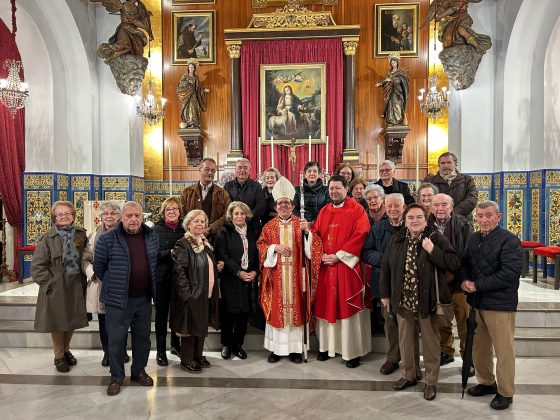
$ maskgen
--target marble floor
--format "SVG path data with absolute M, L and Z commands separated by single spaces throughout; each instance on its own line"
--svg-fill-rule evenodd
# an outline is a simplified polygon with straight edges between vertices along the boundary
M 558 419 L 560 410 L 560 358 L 541 357 L 516 359 L 516 393 L 512 406 L 503 412 L 497 412 L 489 408 L 490 396 L 474 398 L 467 395 L 461 400 L 460 371 L 461 359 L 457 356 L 454 362 L 441 368 L 437 399 L 431 402 L 423 400 L 423 382 L 405 391 L 395 392 L 390 386 L 400 377 L 398 371 L 388 376 L 381 375 L 378 371 L 385 358 L 380 354 L 369 354 L 358 369 L 348 369 L 339 357 L 320 363 L 312 353 L 307 364 L 296 365 L 285 359 L 276 364 L 267 364 L 265 351 L 250 352 L 247 360 L 222 360 L 217 352 L 205 353 L 213 367 L 196 376 L 179 370 L 177 357 L 170 356 L 170 367 L 158 367 L 152 351 L 146 371 L 155 379 L 155 386 L 148 388 L 132 385 L 127 378 L 119 396 L 107 397 L 108 369 L 100 366 L 101 350 L 72 350 L 80 362 L 68 374 L 56 373 L 51 350 L 38 348 L 0 348 L 0 418 L 5 419 L 237 419 L 410 419 L 433 418 L 458 420 L 479 418 L 516 419 Z M 541 284 L 536 286 L 525 280 L 520 288 L 520 300 L 529 304 L 555 304 L 560 294 Z M 19 287 L 0 285 L 1 296 L 33 296 L 33 285 Z M 476 384 L 476 378 L 470 378 L 469 386 Z

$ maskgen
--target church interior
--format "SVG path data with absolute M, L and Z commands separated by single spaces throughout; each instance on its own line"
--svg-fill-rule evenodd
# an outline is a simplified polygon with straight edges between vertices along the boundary
M 1 242 L 0 291 L 0 407 L 3 418 L 184 418 L 457 418 L 557 418 L 560 392 L 560 289 L 560 153 L 560 72 L 554 70 L 560 62 L 560 0 L 207 0 L 5 0 L 0 2 L 0 80 L 0 156 Z M 554 254 L 538 258 L 527 245 L 515 329 L 516 391 L 513 407 L 502 413 L 489 413 L 487 399 L 461 398 L 461 357 L 441 368 L 438 398 L 432 404 L 421 399 L 421 386 L 396 394 L 391 387 L 398 374 L 387 377 L 378 373 L 387 347 L 383 333 L 372 337 L 373 352 L 363 358 L 361 368 L 348 370 L 339 359 L 295 365 L 267 363 L 262 332 L 250 327 L 246 339 L 247 360 L 221 360 L 219 333 L 211 329 L 204 348 L 215 367 L 196 377 L 180 371 L 173 356 L 167 368 L 156 365 L 154 342 L 146 370 L 155 380 L 154 388 L 130 386 L 115 399 L 106 399 L 107 369 L 99 365 L 101 350 L 96 319 L 73 335 L 73 349 L 81 363 L 64 377 L 52 365 L 50 336 L 33 330 L 38 287 L 29 276 L 36 241 L 52 227 L 51 206 L 58 200 L 70 201 L 76 209 L 75 225 L 91 230 L 97 226 L 95 210 L 102 200 L 140 202 L 146 221 L 156 222 L 162 201 L 199 181 L 199 166 L 203 158 L 213 158 L 217 165 L 215 181 L 220 185 L 233 178 L 236 162 L 243 157 L 251 162 L 250 177 L 263 183 L 265 169 L 274 167 L 297 187 L 302 181 L 305 162 L 318 161 L 325 183 L 341 164 L 348 164 L 368 185 L 378 180 L 383 160 L 396 163 L 395 178 L 407 183 L 413 196 L 426 176 L 438 172 L 438 157 L 449 150 L 457 157 L 459 172 L 473 176 L 480 201 L 494 200 L 503 214 L 500 224 L 526 243 L 558 250 Z M 126 2 L 147 12 L 131 31 L 146 41 L 137 53 L 124 55 L 112 44 L 125 24 Z M 466 16 L 448 18 L 470 52 L 449 53 L 439 3 L 469 10 Z M 407 87 L 391 93 L 385 82 L 398 70 Z M 291 110 L 279 110 L 288 93 L 298 104 Z M 18 91 L 9 91 L 8 82 L 18 83 Z M 311 336 L 311 351 L 317 351 L 317 340 Z

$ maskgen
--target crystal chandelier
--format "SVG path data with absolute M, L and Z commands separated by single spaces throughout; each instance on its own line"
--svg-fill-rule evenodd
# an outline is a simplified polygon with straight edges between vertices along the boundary
M 447 109 L 449 104 L 448 99 L 449 93 L 446 87 L 442 87 L 441 91 L 438 91 L 437 86 L 437 74 L 431 74 L 428 79 L 428 83 L 429 87 L 427 92 L 423 88 L 419 90 L 420 95 L 418 97 L 421 111 L 425 113 L 427 117 L 432 119 L 432 122 L 443 115 L 443 109 Z
M 22 109 L 27 105 L 29 97 L 28 85 L 21 81 L 19 74 L 23 67 L 22 62 L 14 59 L 6 59 L 3 66 L 8 70 L 8 79 L 0 79 L 0 102 L 5 106 L 10 109 L 12 113 L 12 117 L 15 117 L 18 109 Z M 17 28 L 15 14 L 16 11 L 15 0 L 11 0 L 12 10 L 12 31 L 13 45 L 15 45 L 15 37 Z
M 161 107 L 153 92 L 154 84 L 151 78 L 147 81 L 147 95 L 137 103 L 137 115 L 141 117 L 147 125 L 151 126 L 156 124 L 164 117 L 165 113 L 164 109 L 165 99 L 161 97 Z

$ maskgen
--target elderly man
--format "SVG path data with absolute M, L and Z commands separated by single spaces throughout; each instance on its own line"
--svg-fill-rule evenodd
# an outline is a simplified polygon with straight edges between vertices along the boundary
M 376 184 L 368 185 L 364 191 L 364 195 L 367 206 L 366 212 L 371 226 L 377 223 L 381 220 L 387 218 L 385 205 L 384 203 L 385 193 L 382 187 Z
M 318 361 L 324 361 L 340 353 L 348 368 L 357 368 L 360 363 L 360 357 L 371 351 L 370 315 L 369 310 L 371 301 L 368 288 L 365 287 L 360 268 L 359 256 L 370 227 L 364 208 L 353 199 L 347 197 L 348 184 L 346 178 L 335 174 L 330 179 L 328 185 L 331 202 L 321 209 L 314 226 L 323 242 L 324 252 L 320 269 L 315 306 L 316 331 L 319 342 L 319 353 L 317 357 Z
M 410 192 L 408 185 L 404 182 L 398 180 L 394 177 L 395 173 L 395 165 L 391 160 L 386 160 L 381 163 L 379 170 L 380 178 L 375 184 L 380 185 L 383 189 L 386 195 L 393 193 L 401 193 L 404 198 L 406 206 L 415 202 L 415 201 Z
M 261 186 L 257 181 L 250 179 L 250 170 L 251 168 L 249 160 L 245 158 L 241 158 L 236 163 L 235 172 L 236 178 L 225 183 L 224 188 L 229 194 L 232 201 L 240 201 L 246 204 L 250 209 L 253 215 L 249 223 L 253 225 L 257 236 L 261 233 L 261 218 L 264 214 L 266 210 L 266 199 Z
M 124 354 L 122 350 L 126 341 L 129 328 L 131 329 L 132 353 L 131 380 L 143 386 L 153 386 L 153 379 L 145 373 L 151 344 L 150 337 L 151 327 L 152 299 L 155 295 L 156 271 L 159 252 L 159 242 L 157 234 L 142 222 L 142 208 L 139 203 L 131 201 L 124 204 L 122 211 L 122 218 L 115 228 L 101 235 L 96 241 L 93 268 L 95 276 L 102 281 L 100 300 L 106 307 L 106 326 L 109 343 L 109 356 L 111 380 L 106 393 L 110 396 L 118 395 L 124 378 Z
M 379 283 L 381 268 L 381 263 L 385 249 L 393 235 L 403 228 L 403 222 L 402 218 L 405 207 L 403 194 L 398 193 L 393 193 L 385 196 L 385 207 L 388 218 L 382 220 L 372 227 L 367 237 L 361 252 L 361 259 L 372 266 L 371 277 L 371 285 L 372 291 L 375 301 L 379 301 L 380 297 Z M 388 313 L 383 305 L 381 309 L 384 322 L 384 329 L 388 347 L 385 361 L 380 370 L 381 374 L 388 375 L 398 369 L 401 358 L 399 348 L 399 339 L 398 328 L 395 322 L 388 319 Z M 418 350 L 416 350 L 415 355 L 417 360 L 419 359 Z M 417 371 L 417 376 L 421 380 L 421 372 Z
M 432 226 L 445 236 L 450 242 L 459 257 L 462 258 L 468 240 L 473 231 L 472 225 L 468 219 L 454 212 L 453 200 L 449 195 L 440 193 L 433 196 L 432 209 L 432 213 L 428 221 L 428 225 Z M 447 280 L 452 299 L 453 307 L 458 333 L 460 340 L 460 353 L 462 358 L 464 352 L 466 337 L 466 324 L 470 309 L 465 295 L 456 282 L 453 274 L 449 272 Z M 440 365 L 445 365 L 454 361 L 454 354 L 455 352 L 452 325 L 448 324 L 440 327 L 440 338 L 441 352 Z M 474 367 L 471 366 L 470 376 L 474 376 Z
M 488 394 L 496 394 L 490 404 L 491 408 L 499 410 L 508 408 L 513 399 L 515 372 L 514 334 L 515 330 L 515 317 L 518 301 L 518 291 L 522 265 L 522 250 L 519 239 L 512 233 L 498 225 L 502 216 L 497 203 L 490 201 L 483 201 L 477 205 L 475 216 L 481 231 L 471 234 L 463 259 L 463 269 L 460 277 L 462 289 L 468 293 L 468 302 L 477 310 L 476 315 L 477 327 L 473 345 L 473 357 L 479 384 L 467 390 L 468 394 L 476 397 Z M 493 358 L 494 352 L 497 360 L 496 367 L 497 385 L 495 380 Z
M 187 214 L 189 210 L 199 209 L 204 211 L 209 220 L 208 227 L 205 232 L 205 235 L 212 244 L 214 238 L 218 231 L 225 222 L 225 216 L 227 208 L 230 202 L 229 194 L 222 188 L 218 185 L 213 183 L 214 178 L 217 168 L 216 162 L 210 158 L 204 158 L 200 166 L 200 178 L 199 182 L 184 189 L 182 194 L 183 210 L 182 214 Z
M 420 184 L 416 193 L 417 197 L 417 202 L 423 205 L 430 214 L 432 211 L 432 204 L 434 196 L 439 192 L 436 186 L 428 182 L 424 182 Z
M 281 356 L 289 356 L 292 363 L 301 363 L 304 333 L 304 323 L 310 321 L 312 304 L 315 296 L 322 254 L 322 242 L 308 223 L 293 215 L 295 190 L 291 183 L 282 176 L 276 183 L 272 191 L 278 216 L 270 221 L 263 227 L 263 231 L 257 242 L 260 258 L 260 266 L 262 270 L 260 303 L 265 315 L 266 321 L 264 347 L 271 352 L 268 358 L 269 363 L 277 363 Z M 306 290 L 303 290 L 302 269 L 303 264 L 307 269 Z M 305 260 L 302 254 L 302 246 L 305 253 Z
M 454 212 L 464 216 L 469 216 L 475 207 L 478 200 L 478 191 L 473 177 L 465 174 L 460 173 L 457 169 L 457 157 L 452 152 L 445 152 L 439 156 L 438 161 L 439 172 L 434 175 L 429 175 L 423 180 L 434 184 L 438 188 L 439 192 L 447 194 L 453 198 L 454 204 Z

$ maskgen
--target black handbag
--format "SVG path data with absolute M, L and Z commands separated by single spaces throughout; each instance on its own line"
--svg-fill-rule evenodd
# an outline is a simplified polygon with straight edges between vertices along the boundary
M 259 302 L 260 276 L 251 282 L 250 301 L 250 306 L 249 325 L 262 331 L 266 330 L 265 329 L 266 323 L 266 319 L 263 311 L 261 306 Z

